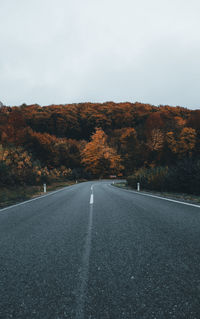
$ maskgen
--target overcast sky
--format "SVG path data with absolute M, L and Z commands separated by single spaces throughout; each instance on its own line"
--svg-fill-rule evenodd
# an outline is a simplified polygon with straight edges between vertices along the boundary
M 138 101 L 155 105 L 166 104 L 174 106 L 179 105 L 194 109 L 200 109 L 200 0 L 194 0 L 0 0 L 0 101 L 7 105 L 16 105 L 37 103 L 41 105 L 72 103 L 89 101 L 94 102 L 114 101 L 118 102 L 127 101 L 133 102 Z

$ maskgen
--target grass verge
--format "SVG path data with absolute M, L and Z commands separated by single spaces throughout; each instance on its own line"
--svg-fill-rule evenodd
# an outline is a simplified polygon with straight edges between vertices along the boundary
M 10 188 L 4 187 L 0 187 L 0 209 L 8 206 L 16 204 L 44 194 L 43 190 L 43 186 L 16 186 L 14 187 L 8 187 Z M 75 182 L 71 181 L 61 182 L 57 181 L 48 186 L 47 184 L 47 192 L 53 191 L 67 186 L 73 185 Z

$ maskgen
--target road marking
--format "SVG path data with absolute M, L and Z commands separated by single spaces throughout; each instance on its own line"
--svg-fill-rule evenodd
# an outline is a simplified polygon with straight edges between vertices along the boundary
M 89 264 L 91 248 L 92 234 L 93 214 L 93 205 L 90 205 L 89 217 L 87 234 L 85 244 L 82 260 L 80 272 L 79 282 L 80 282 L 76 295 L 77 295 L 77 305 L 75 319 L 84 319 L 84 313 L 85 303 L 87 292 L 88 281 L 89 273 Z
M 154 195 L 147 194 L 140 192 L 138 192 L 130 190 L 122 189 L 128 192 L 133 193 L 140 195 L 147 196 L 160 199 L 173 202 L 181 204 L 190 206 L 200 208 L 200 205 L 193 204 L 179 201 L 171 199 L 158 196 Z
M 90 199 L 90 204 L 92 205 L 94 202 L 94 196 L 95 195 L 91 194 Z
M 74 185 L 70 186 L 68 186 L 56 191 L 49 193 L 45 195 L 42 195 L 38 197 L 25 201 L 20 203 L 9 206 L 2 209 L 0 209 L 0 213 L 6 210 L 10 210 L 9 209 L 17 207 L 25 204 L 36 200 L 46 198 L 44 197 L 50 196 L 54 194 L 64 190 L 67 189 L 71 189 Z

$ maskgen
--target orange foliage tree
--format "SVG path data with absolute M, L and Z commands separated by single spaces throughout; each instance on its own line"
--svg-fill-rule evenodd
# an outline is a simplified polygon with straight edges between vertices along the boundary
M 107 140 L 107 136 L 101 128 L 97 128 L 95 133 L 92 135 L 91 142 L 87 143 L 81 154 L 82 158 L 82 163 L 87 171 L 91 172 L 95 177 L 101 177 L 116 174 L 120 174 L 123 169 L 121 162 L 121 157 L 117 154 L 116 150 L 108 145 Z
M 175 139 L 175 135 L 173 132 L 169 132 L 166 134 L 166 138 L 168 145 L 168 146 L 172 152 L 176 154 L 180 157 L 185 156 L 191 156 L 192 152 L 193 150 L 194 152 L 196 141 L 196 133 L 195 129 L 184 127 L 181 131 L 179 136 L 176 138 Z
M 121 152 L 123 163 L 126 169 L 126 173 L 132 173 L 133 171 L 137 166 L 139 162 L 139 146 L 137 137 L 137 133 L 135 129 L 130 127 L 128 127 L 121 130 L 121 135 L 119 139 Z

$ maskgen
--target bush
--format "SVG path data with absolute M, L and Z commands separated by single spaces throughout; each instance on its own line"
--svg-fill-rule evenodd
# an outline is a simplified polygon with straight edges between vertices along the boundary
M 164 190 L 165 186 L 165 180 L 167 176 L 168 172 L 168 167 L 158 167 L 156 168 L 141 169 L 134 173 L 135 174 L 128 177 L 127 180 L 128 184 L 132 187 L 136 188 L 137 182 L 140 182 L 142 188 L 144 189 L 161 190 L 159 191 Z
M 140 182 L 142 188 L 145 189 L 160 191 L 179 192 L 194 194 L 199 194 L 200 184 L 200 160 L 185 159 L 184 161 L 178 162 L 176 166 L 168 167 L 158 167 L 145 169 L 141 169 L 136 172 L 132 175 L 127 178 L 128 185 L 132 187 L 136 188 L 137 182 Z
M 0 161 L 0 186 L 7 185 L 12 185 L 14 182 L 12 178 L 11 172 L 10 171 L 8 167 L 5 163 L 4 161 Z

